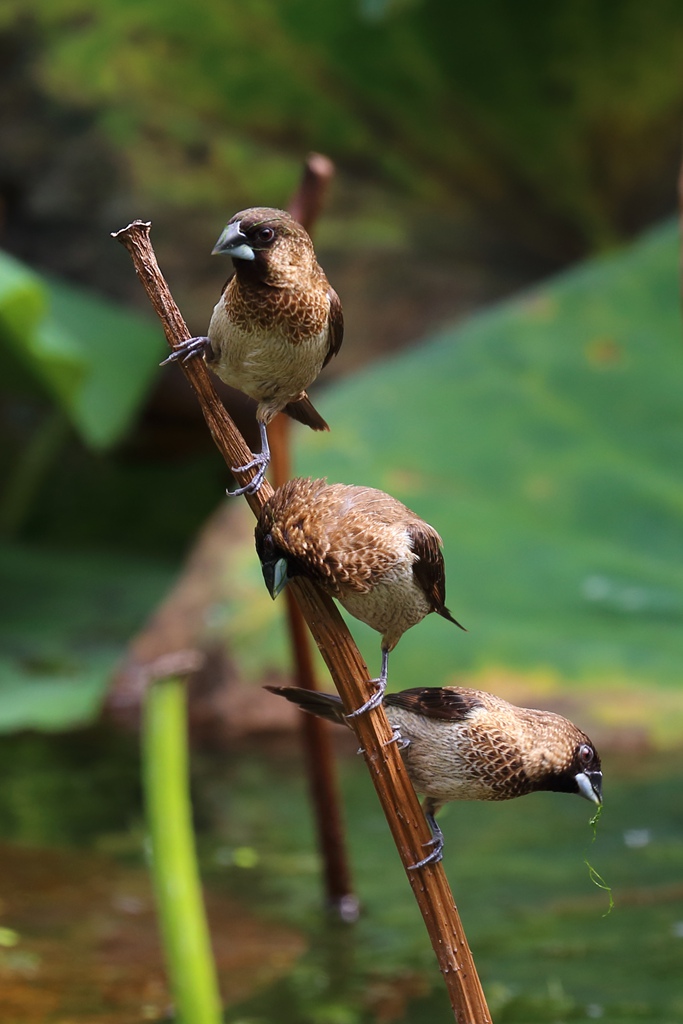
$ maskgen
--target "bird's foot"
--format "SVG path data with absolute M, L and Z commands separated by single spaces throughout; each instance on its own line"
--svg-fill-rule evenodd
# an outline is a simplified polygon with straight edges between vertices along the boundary
M 416 863 L 408 867 L 408 870 L 416 870 L 424 867 L 430 864 L 435 864 L 441 862 L 443 855 L 443 839 L 426 857 L 425 857 Z M 432 840 L 424 846 L 430 845 L 436 841 Z
M 377 690 L 363 705 L 354 711 L 345 715 L 345 718 L 349 719 L 371 710 L 381 705 L 386 687 L 386 680 L 381 677 L 369 680 L 370 684 L 377 685 Z
M 410 739 L 403 737 L 398 728 L 394 728 L 392 738 L 386 742 L 383 746 L 388 746 L 392 744 L 397 743 L 400 750 L 404 749 L 410 745 Z
M 242 466 L 230 468 L 232 473 L 239 473 L 246 472 L 252 469 L 258 470 L 254 477 L 246 484 L 231 491 L 227 489 L 226 494 L 229 496 L 239 496 L 245 494 L 254 494 L 261 486 L 264 480 L 270 460 L 269 454 L 263 453 L 259 453 L 248 463 Z
M 427 812 L 425 816 L 433 837 L 426 843 L 422 845 L 426 847 L 430 846 L 434 847 L 427 856 L 408 868 L 408 870 L 416 870 L 431 864 L 435 864 L 441 861 L 443 856 L 444 843 L 444 839 L 442 831 L 436 821 L 433 814 Z
M 376 692 L 359 708 L 344 716 L 347 718 L 352 718 L 375 708 L 379 706 L 382 702 L 387 685 L 388 667 L 388 649 L 382 648 L 382 657 L 381 672 L 379 677 L 368 681 L 377 686 Z
M 173 349 L 170 355 L 158 365 L 162 366 L 179 361 L 183 363 L 196 356 L 203 356 L 212 351 L 208 337 L 194 337 L 185 340 Z
M 230 496 L 236 496 L 256 493 L 262 485 L 271 458 L 266 425 L 259 420 L 259 428 L 261 440 L 261 452 L 253 455 L 252 460 L 245 465 L 231 468 L 231 473 L 242 473 L 253 469 L 257 469 L 255 476 L 246 484 L 226 493 Z
M 392 738 L 382 745 L 385 747 L 395 743 L 399 743 L 399 749 L 403 749 L 410 745 L 410 739 L 402 737 L 402 736 L 398 728 L 394 728 Z M 361 747 L 356 751 L 357 755 L 366 754 L 365 748 Z

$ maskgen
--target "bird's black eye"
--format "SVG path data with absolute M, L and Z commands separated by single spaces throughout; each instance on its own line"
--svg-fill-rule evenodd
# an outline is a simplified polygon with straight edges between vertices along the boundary
M 275 232 L 273 228 L 266 226 L 264 226 L 258 229 L 257 236 L 260 241 L 266 243 L 272 241 L 275 236 Z
M 582 744 L 579 749 L 579 758 L 582 763 L 587 764 L 593 760 L 594 756 L 594 752 L 591 746 L 587 744 Z
M 275 549 L 275 545 L 271 534 L 266 534 L 263 539 L 263 550 L 265 555 L 269 556 L 273 554 Z

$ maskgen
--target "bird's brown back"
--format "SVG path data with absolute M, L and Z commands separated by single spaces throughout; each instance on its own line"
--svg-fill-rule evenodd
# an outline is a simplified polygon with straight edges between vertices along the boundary
M 374 488 L 353 485 L 327 484 L 325 480 L 297 478 L 282 486 L 269 501 L 262 512 L 257 531 L 263 535 L 270 532 L 276 545 L 294 558 L 305 573 L 333 589 L 344 588 L 361 593 L 367 593 L 378 580 L 402 559 L 416 560 L 411 545 L 412 531 L 428 538 L 439 555 L 440 536 L 398 500 Z

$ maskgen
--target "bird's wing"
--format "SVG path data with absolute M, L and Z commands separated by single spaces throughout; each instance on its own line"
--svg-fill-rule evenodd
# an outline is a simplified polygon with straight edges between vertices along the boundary
M 474 710 L 487 707 L 476 691 L 453 687 L 417 687 L 385 695 L 384 700 L 385 705 L 398 707 L 428 718 L 450 721 L 463 721 L 469 717 Z
M 344 323 L 342 306 L 339 297 L 334 289 L 330 286 L 328 292 L 328 297 L 330 302 L 329 323 L 329 347 L 323 365 L 324 366 L 338 353 L 342 345 L 344 330 Z
M 443 556 L 440 547 L 440 538 L 436 531 L 421 520 L 417 519 L 408 527 L 411 548 L 417 556 L 412 568 L 415 579 L 435 611 L 463 629 L 465 628 L 453 617 L 445 605 L 445 568 Z
M 415 577 L 425 594 L 436 610 L 442 609 L 445 602 L 445 569 L 443 557 L 440 548 L 440 539 L 437 533 L 425 523 L 417 519 L 408 528 L 411 547 L 417 558 L 413 565 L 413 572 Z

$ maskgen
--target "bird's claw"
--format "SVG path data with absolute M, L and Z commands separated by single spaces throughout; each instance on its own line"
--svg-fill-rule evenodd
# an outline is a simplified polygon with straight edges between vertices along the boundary
M 235 467 L 231 467 L 231 472 L 235 473 L 240 472 L 246 472 L 259 466 L 259 471 L 265 473 L 270 460 L 267 456 L 262 453 L 258 454 L 255 454 L 251 461 L 243 465 Z
M 369 683 L 377 686 L 376 692 L 359 708 L 344 716 L 347 718 L 353 718 L 367 711 L 373 710 L 381 704 L 383 699 L 387 684 L 388 670 L 388 657 L 389 651 L 384 646 L 382 649 L 382 657 L 381 672 L 379 677 L 369 680 Z
M 398 728 L 394 728 L 392 738 L 382 745 L 384 747 L 388 746 L 394 743 L 399 743 L 399 749 L 403 749 L 410 745 L 410 739 L 402 737 Z M 356 753 L 359 755 L 366 753 L 365 748 L 359 747 Z
M 173 349 L 169 356 L 158 365 L 162 366 L 179 361 L 183 363 L 196 356 L 204 355 L 210 345 L 210 340 L 206 337 L 194 337 L 185 340 Z
M 435 847 L 427 856 L 416 863 L 408 867 L 408 870 L 417 870 L 430 864 L 434 864 L 438 863 L 442 860 L 444 844 L 443 837 L 439 836 L 434 838 L 423 845 L 425 846 L 434 845 Z
M 388 746 L 392 744 L 397 743 L 400 750 L 404 749 L 410 745 L 410 739 L 403 737 L 398 728 L 394 728 L 392 738 L 386 742 L 383 746 Z
M 382 702 L 386 686 L 386 679 L 381 677 L 369 680 L 369 684 L 375 684 L 378 688 L 374 694 L 360 707 L 354 711 L 343 716 L 348 719 L 353 718 L 361 714 L 374 709 L 378 707 Z
M 246 484 L 226 493 L 230 496 L 237 496 L 245 494 L 251 495 L 256 493 L 263 483 L 271 458 L 265 422 L 259 421 L 259 427 L 261 442 L 261 450 L 258 454 L 254 454 L 250 462 L 244 465 L 231 468 L 232 473 L 242 473 L 253 469 L 257 469 L 255 476 Z
M 426 866 L 430 864 L 435 864 L 441 861 L 443 856 L 444 842 L 443 834 L 438 824 L 432 811 L 429 810 L 425 812 L 425 817 L 433 837 L 423 845 L 424 847 L 433 846 L 432 850 L 427 856 L 408 868 L 408 870 L 415 870 Z
M 239 496 L 245 494 L 253 494 L 260 489 L 266 474 L 270 460 L 268 456 L 261 453 L 254 457 L 252 461 L 242 466 L 230 468 L 232 473 L 242 473 L 258 467 L 258 470 L 254 477 L 246 484 L 237 488 L 233 491 L 227 490 L 226 493 L 229 496 Z

